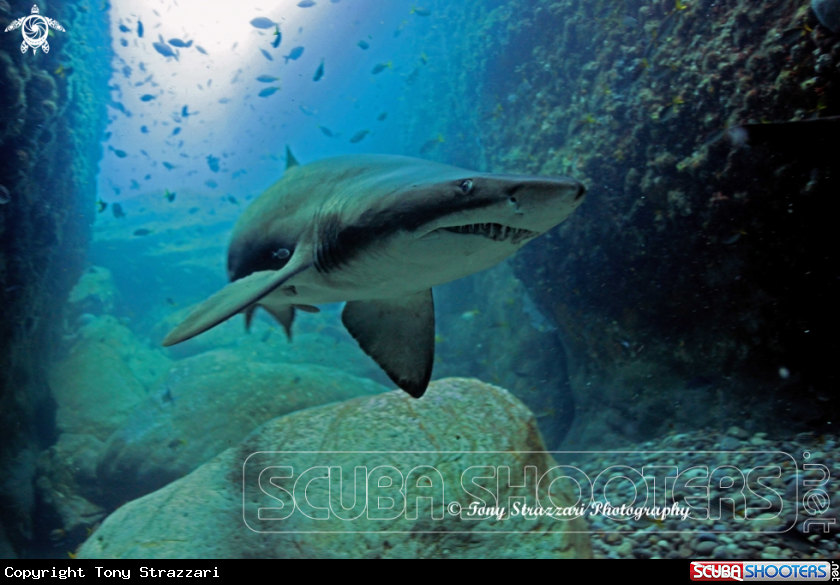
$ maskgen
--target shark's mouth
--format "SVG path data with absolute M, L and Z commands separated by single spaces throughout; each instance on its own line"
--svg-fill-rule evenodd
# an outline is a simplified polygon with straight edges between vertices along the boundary
M 524 240 L 536 237 L 539 233 L 524 229 L 510 227 L 494 223 L 480 223 L 442 228 L 448 231 L 461 234 L 479 235 L 493 240 L 498 242 L 509 241 L 513 244 L 518 244 Z

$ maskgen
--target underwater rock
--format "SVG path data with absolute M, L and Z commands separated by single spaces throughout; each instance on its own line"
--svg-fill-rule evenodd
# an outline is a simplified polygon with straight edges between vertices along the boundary
M 505 388 L 525 404 L 535 415 L 544 441 L 550 449 L 559 446 L 571 426 L 575 410 L 561 345 L 555 328 L 533 304 L 520 281 L 514 277 L 509 263 L 504 262 L 486 271 L 439 287 L 434 291 L 438 315 L 435 372 L 436 377 L 467 376 L 490 381 Z
M 811 7 L 821 23 L 835 33 L 840 33 L 840 1 L 836 0 L 811 0 Z
M 448 379 L 431 383 L 423 399 L 415 400 L 398 391 L 303 411 L 267 422 L 240 444 L 225 451 L 189 475 L 148 496 L 125 505 L 111 515 L 80 549 L 78 558 L 297 558 L 463 557 L 468 558 L 591 557 L 591 546 L 584 519 L 558 522 L 541 515 L 532 521 L 513 514 L 501 527 L 495 519 L 480 522 L 461 520 L 457 515 L 443 514 L 441 520 L 429 521 L 429 509 L 421 505 L 418 520 L 412 521 L 399 514 L 396 520 L 369 520 L 367 515 L 351 523 L 333 516 L 318 523 L 319 534 L 263 534 L 254 530 L 313 530 L 299 512 L 278 526 L 266 527 L 257 517 L 258 505 L 276 506 L 278 501 L 260 490 L 256 480 L 268 461 L 257 462 L 251 455 L 257 452 L 343 451 L 325 459 L 308 454 L 288 456 L 281 465 L 292 465 L 296 473 L 313 465 L 342 465 L 345 479 L 355 464 L 373 466 L 386 460 L 407 473 L 419 465 L 435 467 L 445 479 L 446 497 L 452 502 L 461 473 L 473 465 L 505 465 L 504 454 L 494 454 L 491 463 L 481 450 L 519 451 L 511 480 L 520 483 L 523 465 L 537 467 L 537 478 L 557 464 L 546 453 L 532 413 L 507 391 L 470 379 Z M 309 501 L 324 503 L 328 482 L 316 481 L 306 486 Z M 557 506 L 571 506 L 574 500 L 555 485 L 552 489 L 552 502 Z M 399 456 L 361 456 L 346 451 L 400 451 Z M 506 507 L 511 493 L 500 480 L 499 501 Z M 348 530 L 390 532 L 382 535 L 339 532 Z M 243 463 L 255 463 L 248 468 L 243 499 Z M 565 533 L 547 533 L 561 524 Z M 450 532 L 446 534 L 424 534 L 420 531 Z M 442 451 L 462 451 L 457 457 Z M 539 501 L 547 501 L 544 490 Z
M 300 366 L 281 363 L 260 363 L 236 350 L 217 350 L 177 362 L 143 403 L 107 441 L 107 446 L 98 466 L 98 476 L 121 502 L 149 493 L 190 472 L 231 445 L 240 441 L 257 426 L 273 418 L 311 407 L 387 391 L 382 385 L 332 369 L 310 365 Z
M 56 423 L 59 431 L 66 433 L 89 434 L 103 441 L 123 423 L 128 415 L 146 396 L 146 390 L 115 349 L 108 344 L 97 340 L 83 340 L 71 349 L 70 356 L 50 368 L 49 383 L 54 398 L 57 404 Z
M 109 314 L 113 312 L 115 302 L 118 296 L 118 292 L 115 285 L 110 271 L 103 267 L 91 266 L 82 276 L 71 292 L 68 301 L 68 319 L 72 324 L 81 315 L 87 313 L 95 315 Z
M 62 542 L 66 548 L 71 549 L 84 540 L 88 534 L 87 529 L 92 529 L 106 514 L 107 510 L 89 501 L 97 497 L 97 485 L 95 479 L 95 463 L 105 444 L 90 435 L 85 435 L 65 433 L 61 435 L 57 443 L 41 454 L 38 461 L 38 476 L 35 483 L 39 499 L 44 507 L 42 512 L 45 517 L 57 519 L 57 524 L 46 527 L 53 540 Z
M 139 382 L 148 390 L 168 370 L 173 362 L 159 350 L 150 348 L 143 343 L 124 325 L 111 315 L 95 317 L 89 314 L 82 314 L 78 320 L 82 326 L 75 335 L 81 342 L 89 342 L 96 341 L 106 344 L 116 352 Z

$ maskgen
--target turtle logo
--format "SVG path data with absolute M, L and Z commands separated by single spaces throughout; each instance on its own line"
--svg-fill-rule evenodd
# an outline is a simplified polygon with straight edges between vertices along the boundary
M 21 46 L 21 52 L 25 53 L 30 46 L 35 53 L 40 46 L 45 54 L 49 52 L 49 45 L 47 41 L 48 33 L 48 27 L 60 31 L 65 32 L 65 30 L 57 21 L 40 15 L 37 5 L 33 5 L 31 15 L 19 18 L 11 23 L 5 30 L 5 33 L 22 27 L 23 42 Z

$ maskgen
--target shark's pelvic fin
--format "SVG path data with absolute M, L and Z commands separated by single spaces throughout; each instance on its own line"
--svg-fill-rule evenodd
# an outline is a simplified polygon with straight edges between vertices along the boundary
M 256 310 L 256 305 L 252 305 L 246 309 L 245 314 L 245 324 L 246 332 L 250 333 L 252 323 L 254 314 Z
M 425 392 L 431 377 L 434 357 L 434 312 L 432 291 L 430 289 L 407 298 L 347 302 L 342 314 L 342 320 L 345 326 L 367 354 L 376 361 L 396 384 L 415 398 L 420 398 Z
M 294 306 L 291 305 L 277 306 L 266 305 L 260 305 L 269 312 L 274 317 L 276 321 L 282 325 L 289 341 L 292 341 L 292 325 L 294 320 L 295 314 Z
M 163 346 L 171 346 L 196 336 L 218 325 L 236 314 L 245 310 L 294 276 L 310 267 L 312 264 L 292 265 L 297 263 L 290 262 L 280 271 L 260 271 L 231 283 L 208 299 L 196 309 L 179 325 L 169 333 L 162 343 Z
M 299 163 L 292 153 L 288 145 L 286 147 L 286 170 L 295 167 L 299 166 Z

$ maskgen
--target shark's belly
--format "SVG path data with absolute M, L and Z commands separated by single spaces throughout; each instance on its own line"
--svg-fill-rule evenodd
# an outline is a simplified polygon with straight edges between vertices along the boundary
M 389 246 L 360 256 L 339 269 L 323 272 L 311 268 L 292 280 L 295 294 L 292 303 L 313 305 L 349 301 L 405 297 L 486 269 L 515 253 L 519 245 L 501 245 L 497 242 L 484 241 L 480 236 L 445 236 L 429 241 L 408 240 L 395 242 Z M 288 298 L 289 291 L 277 291 Z

